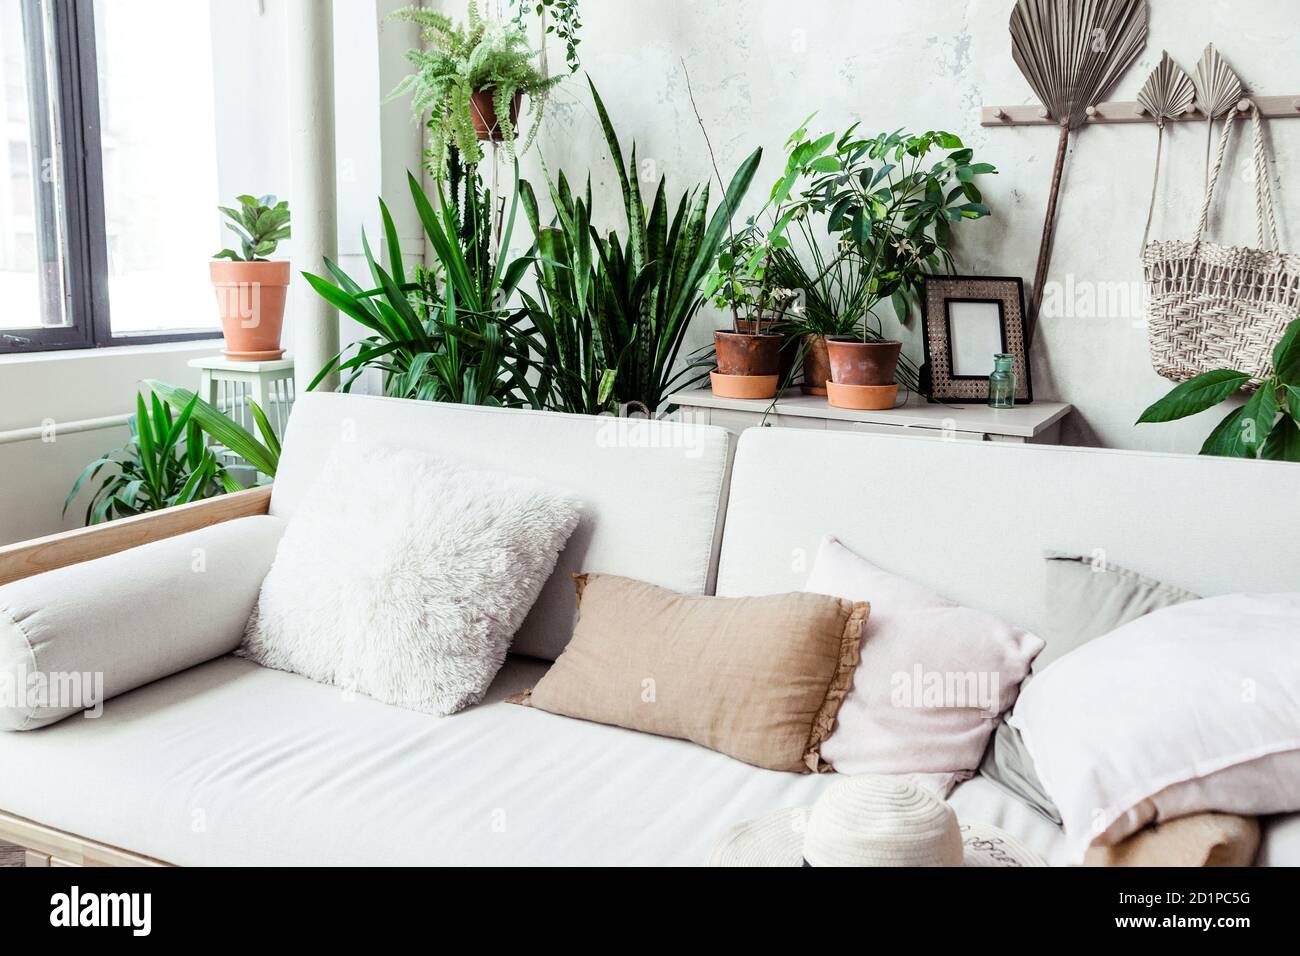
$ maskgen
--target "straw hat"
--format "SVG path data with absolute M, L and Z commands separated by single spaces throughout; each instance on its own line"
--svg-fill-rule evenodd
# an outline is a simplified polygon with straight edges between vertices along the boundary
M 937 796 L 905 779 L 887 776 L 866 775 L 846 778 L 828 787 L 812 808 L 787 808 L 731 828 L 714 847 L 707 865 L 724 867 L 821 866 L 960 866 L 1009 867 L 1045 865 L 1039 857 L 1009 835 L 995 827 L 979 824 L 959 825 L 953 809 Z

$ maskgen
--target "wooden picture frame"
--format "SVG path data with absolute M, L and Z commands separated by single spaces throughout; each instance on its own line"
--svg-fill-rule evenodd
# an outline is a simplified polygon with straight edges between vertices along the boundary
M 1016 277 L 996 277 L 937 275 L 924 278 L 923 340 L 930 399 L 960 403 L 988 401 L 988 381 L 997 351 L 1013 355 L 1017 404 L 1032 403 L 1032 388 L 1026 341 L 1023 279 Z

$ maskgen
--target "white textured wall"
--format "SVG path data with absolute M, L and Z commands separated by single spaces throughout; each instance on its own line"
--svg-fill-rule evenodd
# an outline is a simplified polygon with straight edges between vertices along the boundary
M 798 4 L 782 0 L 590 0 L 584 3 L 581 54 L 624 140 L 636 139 L 646 174 L 665 173 L 676 191 L 709 175 L 706 152 L 687 98 L 680 59 L 684 58 L 726 176 L 755 144 L 767 152 L 751 201 L 778 176 L 785 137 L 812 110 L 827 130 L 861 119 L 865 130 L 949 128 L 1002 171 L 981 183 L 995 216 L 961 226 L 958 262 L 963 273 L 1033 276 L 1057 136 L 1055 128 L 985 129 L 978 126 L 979 105 L 1031 102 L 1031 91 L 1011 60 L 1008 26 L 1011 0 L 807 0 Z M 1150 370 L 1144 328 L 1135 314 L 1100 317 L 1066 314 L 1045 319 L 1034 346 L 1034 396 L 1071 402 L 1078 409 L 1065 430 L 1068 442 L 1194 452 L 1216 418 L 1134 429 L 1138 413 L 1170 386 Z M 1139 247 L 1149 192 L 1156 137 L 1155 126 L 1098 126 L 1081 131 L 1071 151 L 1061 200 L 1051 280 L 1087 290 L 1102 282 L 1102 291 L 1140 282 Z M 1300 94 L 1300 43 L 1296 0 L 1152 0 L 1148 48 L 1111 98 L 1132 99 L 1165 48 L 1191 72 L 1207 42 L 1215 42 L 1253 90 L 1262 94 Z M 547 162 L 580 180 L 591 166 L 600 220 L 616 225 L 621 202 L 585 84 L 579 75 L 556 93 L 540 145 Z M 1193 227 L 1202 184 L 1205 126 L 1196 123 L 1175 130 L 1166 140 L 1167 167 L 1154 229 L 1156 237 L 1187 236 Z M 1278 162 L 1285 246 L 1300 233 L 1300 191 L 1288 184 L 1300 171 L 1300 119 L 1271 124 Z M 1251 186 L 1241 178 L 1238 152 L 1229 197 L 1239 214 L 1253 209 Z M 1253 218 L 1228 216 L 1228 237 L 1253 243 Z M 919 329 L 903 331 L 909 354 L 920 356 Z M 693 329 L 692 342 L 707 342 L 710 316 Z M 526 178 L 540 173 L 535 153 L 523 162 Z

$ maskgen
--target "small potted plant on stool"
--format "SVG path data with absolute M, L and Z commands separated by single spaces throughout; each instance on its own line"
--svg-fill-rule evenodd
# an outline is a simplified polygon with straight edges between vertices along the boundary
M 240 238 L 240 250 L 224 249 L 216 255 L 210 265 L 210 275 L 216 294 L 226 345 L 226 358 L 242 361 L 263 361 L 279 359 L 285 354 L 280 344 L 284 312 L 290 276 L 290 263 L 286 260 L 269 261 L 279 242 L 290 237 L 290 214 L 288 204 L 269 195 L 258 198 L 245 194 L 237 198 L 241 208 L 219 207 L 228 220 L 227 227 Z

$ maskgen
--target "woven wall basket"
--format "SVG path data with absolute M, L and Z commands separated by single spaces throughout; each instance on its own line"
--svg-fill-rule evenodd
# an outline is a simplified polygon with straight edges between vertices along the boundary
M 1209 217 L 1228 144 L 1237 121 L 1226 119 L 1202 208 L 1196 238 L 1192 241 L 1152 241 L 1143 248 L 1143 262 L 1149 300 L 1149 343 L 1153 366 L 1160 375 L 1178 382 L 1215 369 L 1233 368 L 1261 378 L 1272 374 L 1271 353 L 1288 323 L 1300 316 L 1300 255 L 1281 253 L 1270 179 L 1269 155 L 1259 112 L 1252 105 L 1253 169 L 1256 190 L 1257 248 L 1219 245 L 1205 241 Z

